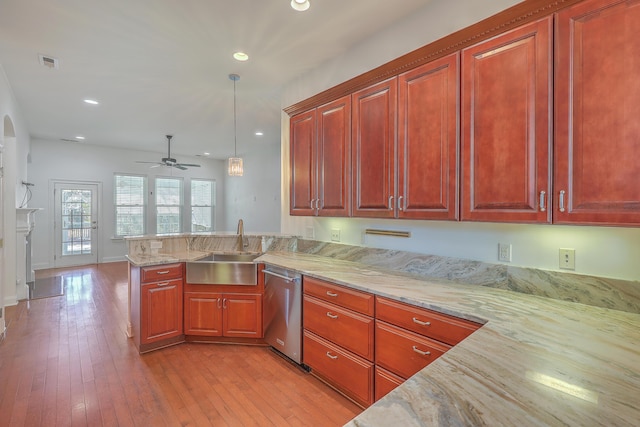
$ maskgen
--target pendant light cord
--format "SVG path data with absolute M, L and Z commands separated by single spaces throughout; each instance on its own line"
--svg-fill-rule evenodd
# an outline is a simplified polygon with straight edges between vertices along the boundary
M 237 124 L 236 103 L 236 83 L 237 79 L 233 78 L 234 86 L 234 157 L 237 157 Z

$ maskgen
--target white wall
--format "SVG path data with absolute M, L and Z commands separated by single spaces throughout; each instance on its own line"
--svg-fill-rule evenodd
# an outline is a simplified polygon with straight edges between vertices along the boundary
M 289 216 L 289 169 L 286 165 L 282 175 L 282 232 L 307 236 L 312 232 L 317 240 L 330 241 L 332 228 L 341 229 L 341 243 L 402 250 L 497 263 L 498 242 L 512 243 L 513 252 L 512 265 L 558 271 L 558 248 L 572 248 L 576 250 L 576 273 L 634 280 L 640 279 L 640 228 L 628 228 L 447 222 L 437 221 L 379 220 L 295 217 Z M 430 2 L 422 11 L 381 33 L 354 49 L 301 77 L 285 88 L 282 100 L 283 108 L 300 101 L 464 27 L 496 13 L 518 2 L 509 0 L 479 2 L 471 0 Z M 367 228 L 375 228 L 410 231 L 411 239 L 363 235 L 363 230 Z M 288 166 L 289 147 L 288 117 L 283 113 L 282 160 Z
M 0 274 L 0 307 L 17 304 L 16 278 L 16 208 L 20 202 L 18 192 L 23 187 L 20 183 L 27 178 L 27 161 L 30 145 L 30 139 L 26 124 L 19 109 L 4 70 L 0 64 L 0 128 L 0 142 L 3 146 L 3 193 L 1 231 L 0 235 L 4 240 L 4 248 L 0 250 L 0 266 L 2 270 Z M 5 322 L 3 317 L 0 326 Z
M 250 153 L 243 155 L 244 173 L 242 177 L 225 177 L 225 200 L 224 205 L 227 219 L 226 230 L 233 231 L 237 229 L 238 220 L 243 219 L 245 232 L 249 233 L 270 232 L 279 232 L 281 211 L 280 177 L 281 173 L 279 135 L 274 135 L 271 141 L 265 140 L 259 145 L 254 147 Z
M 32 143 L 31 162 L 29 166 L 29 182 L 36 185 L 32 187 L 33 195 L 29 207 L 44 208 L 36 214 L 36 227 L 32 234 L 33 256 L 33 265 L 35 269 L 49 268 L 53 266 L 54 241 L 53 228 L 53 206 L 49 192 L 51 180 L 88 181 L 102 183 L 102 195 L 99 205 L 101 215 L 99 227 L 98 262 L 106 262 L 123 260 L 126 253 L 126 245 L 122 239 L 113 239 L 115 226 L 113 200 L 113 181 L 115 173 L 127 173 L 147 175 L 149 190 L 153 191 L 153 181 L 156 176 L 168 176 L 183 177 L 188 188 L 190 178 L 216 179 L 216 231 L 225 226 L 224 196 L 224 161 L 198 157 L 178 156 L 179 161 L 200 164 L 201 168 L 190 168 L 184 171 L 173 168 L 151 168 L 146 164 L 139 164 L 134 161 L 154 161 L 163 157 L 167 153 L 154 153 L 58 141 L 34 139 Z M 155 233 L 154 229 L 148 228 L 147 233 Z M 188 223 L 188 217 L 183 221 Z

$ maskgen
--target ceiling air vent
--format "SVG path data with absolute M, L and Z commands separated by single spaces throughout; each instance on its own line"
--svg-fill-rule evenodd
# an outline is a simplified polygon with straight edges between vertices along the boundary
M 40 64 L 48 68 L 53 69 L 58 69 L 59 67 L 59 61 L 58 59 L 51 56 L 49 56 L 40 54 L 38 55 Z

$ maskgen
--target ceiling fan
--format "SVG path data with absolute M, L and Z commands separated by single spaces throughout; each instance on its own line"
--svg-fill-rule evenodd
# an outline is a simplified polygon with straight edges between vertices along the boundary
M 136 163 L 146 163 L 153 164 L 152 168 L 157 167 L 164 166 L 173 167 L 177 168 L 181 170 L 187 170 L 187 167 L 200 167 L 200 164 L 178 163 L 176 159 L 171 157 L 171 143 L 172 135 L 166 135 L 168 146 L 168 153 L 166 158 L 162 158 L 160 162 L 136 161 Z

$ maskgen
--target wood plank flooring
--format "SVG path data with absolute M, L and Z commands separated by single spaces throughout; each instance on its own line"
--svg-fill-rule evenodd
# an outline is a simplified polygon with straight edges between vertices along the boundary
M 6 309 L 7 335 L 0 345 L 0 426 L 340 426 L 358 414 L 360 408 L 293 364 L 285 360 L 266 347 L 207 344 L 182 344 L 139 356 L 132 341 L 125 336 L 127 313 L 127 263 L 108 263 L 77 268 L 37 271 L 37 277 L 64 276 L 65 294 L 61 296 L 22 302 Z

